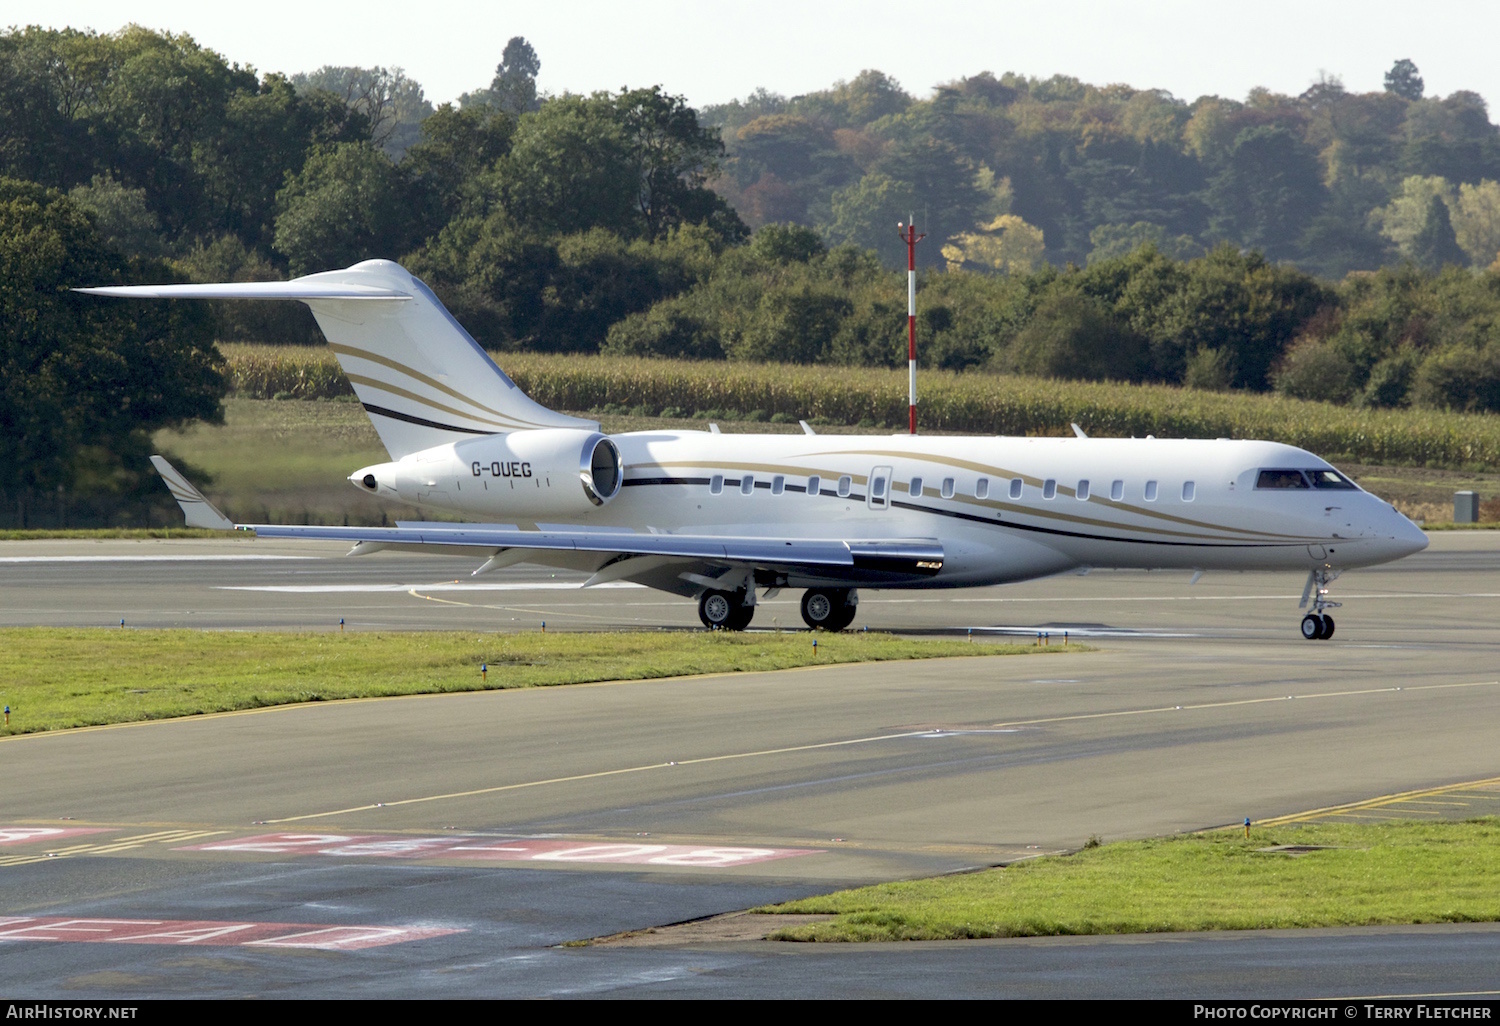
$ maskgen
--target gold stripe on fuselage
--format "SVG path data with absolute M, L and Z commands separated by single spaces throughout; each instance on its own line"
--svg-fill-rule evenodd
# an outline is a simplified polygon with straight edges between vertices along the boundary
M 1105 508 L 1173 521 L 1206 532 L 1229 532 L 1239 537 L 1226 537 L 1160 527 L 1127 524 L 1026 506 L 1017 503 L 955 495 L 946 501 L 975 507 L 1073 524 L 1201 541 L 1226 542 L 1269 541 L 1302 544 L 1326 538 L 1243 529 L 1143 510 L 1124 503 L 1104 502 Z M 736 470 L 807 477 L 813 475 L 829 478 L 849 476 L 854 484 L 867 485 L 869 476 L 836 469 L 732 461 L 707 464 L 702 461 L 683 460 L 630 465 L 629 471 L 648 471 L 652 468 L 669 469 Z M 933 462 L 960 465 L 953 461 L 917 454 L 903 453 L 902 458 L 929 459 Z M 892 491 L 910 492 L 906 481 L 892 481 Z M 1001 470 L 985 467 L 986 471 L 1001 475 Z M 820 453 L 815 455 L 846 455 L 839 453 Z M 964 462 L 969 468 L 983 466 Z M 996 526 L 1005 526 L 1003 522 L 996 521 Z
M 1099 504 L 1111 509 L 1127 511 L 1141 516 L 1203 529 L 1220 530 L 1249 536 L 1296 540 L 1306 540 L 1306 536 L 1294 536 L 1211 523 L 1142 507 L 1092 494 L 1085 501 Z M 1041 487 L 1044 479 L 1028 474 L 951 457 L 877 450 L 859 450 L 840 453 L 820 453 L 808 455 L 863 455 L 875 458 L 914 458 L 1000 477 L 1018 477 L 1034 487 Z M 1059 483 L 1055 486 L 1059 494 L 1076 498 L 1076 489 Z M 1027 507 L 1013 507 L 1019 510 Z

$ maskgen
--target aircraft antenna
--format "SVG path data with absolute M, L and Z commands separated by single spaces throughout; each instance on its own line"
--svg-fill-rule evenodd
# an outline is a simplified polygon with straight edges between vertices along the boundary
M 908 252 L 908 304 L 909 406 L 909 434 L 916 435 L 916 278 L 915 255 L 917 243 L 924 239 L 926 233 L 917 234 L 912 218 L 904 224 L 898 221 L 898 235 L 906 243 Z

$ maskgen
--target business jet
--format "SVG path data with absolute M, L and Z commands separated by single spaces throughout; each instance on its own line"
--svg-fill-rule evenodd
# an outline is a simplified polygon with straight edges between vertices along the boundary
M 424 283 L 392 261 L 372 260 L 284 282 L 103 287 L 77 290 L 116 298 L 298 300 L 309 306 L 392 460 L 348 475 L 354 488 L 462 517 L 465 522 L 405 522 L 386 528 L 234 524 L 159 455 L 152 460 L 193 526 L 253 531 L 258 537 L 346 540 L 355 556 L 385 550 L 439 552 L 481 561 L 474 575 L 525 562 L 587 572 L 585 587 L 620 579 L 696 600 L 704 626 L 739 631 L 750 625 L 758 599 L 802 589 L 801 615 L 811 629 L 842 630 L 855 620 L 859 589 L 925 589 L 988 586 L 1092 569 L 1304 571 L 1302 636 L 1316 641 L 1334 635 L 1329 585 L 1343 570 L 1388 562 L 1426 548 L 1427 538 L 1415 524 L 1309 451 L 1267 441 L 1088 438 L 1033 438 L 996 436 L 844 435 L 752 435 L 660 430 L 606 435 L 598 423 L 547 409 L 529 398 L 495 364 Z

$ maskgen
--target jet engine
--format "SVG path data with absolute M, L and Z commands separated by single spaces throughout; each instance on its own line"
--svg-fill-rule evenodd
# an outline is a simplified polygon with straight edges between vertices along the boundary
M 618 446 L 604 434 L 577 429 L 561 428 L 529 430 L 479 437 L 420 451 L 395 462 L 361 468 L 348 479 L 364 491 L 479 517 L 542 519 L 565 519 L 587 514 L 613 500 L 623 483 L 623 465 Z

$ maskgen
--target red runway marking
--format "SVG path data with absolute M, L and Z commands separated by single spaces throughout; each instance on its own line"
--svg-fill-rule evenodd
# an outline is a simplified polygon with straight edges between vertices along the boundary
M 102 942 L 220 946 L 243 946 L 340 950 L 357 950 L 464 932 L 457 928 L 369 926 L 334 926 L 311 924 L 50 917 L 0 917 L 0 941 Z
M 62 828 L 44 827 L 0 827 L 0 846 L 65 839 L 71 837 L 106 832 L 110 832 L 110 828 L 95 828 L 73 827 Z
M 682 867 L 724 868 L 821 852 L 817 849 L 803 849 L 633 843 L 601 843 L 564 840 L 502 839 L 471 837 L 404 837 L 389 835 L 357 835 L 277 833 L 187 846 L 176 850 L 220 852 L 248 852 L 291 855 L 360 856 L 403 858 L 441 858 L 483 861 L 532 861 L 652 865 Z

